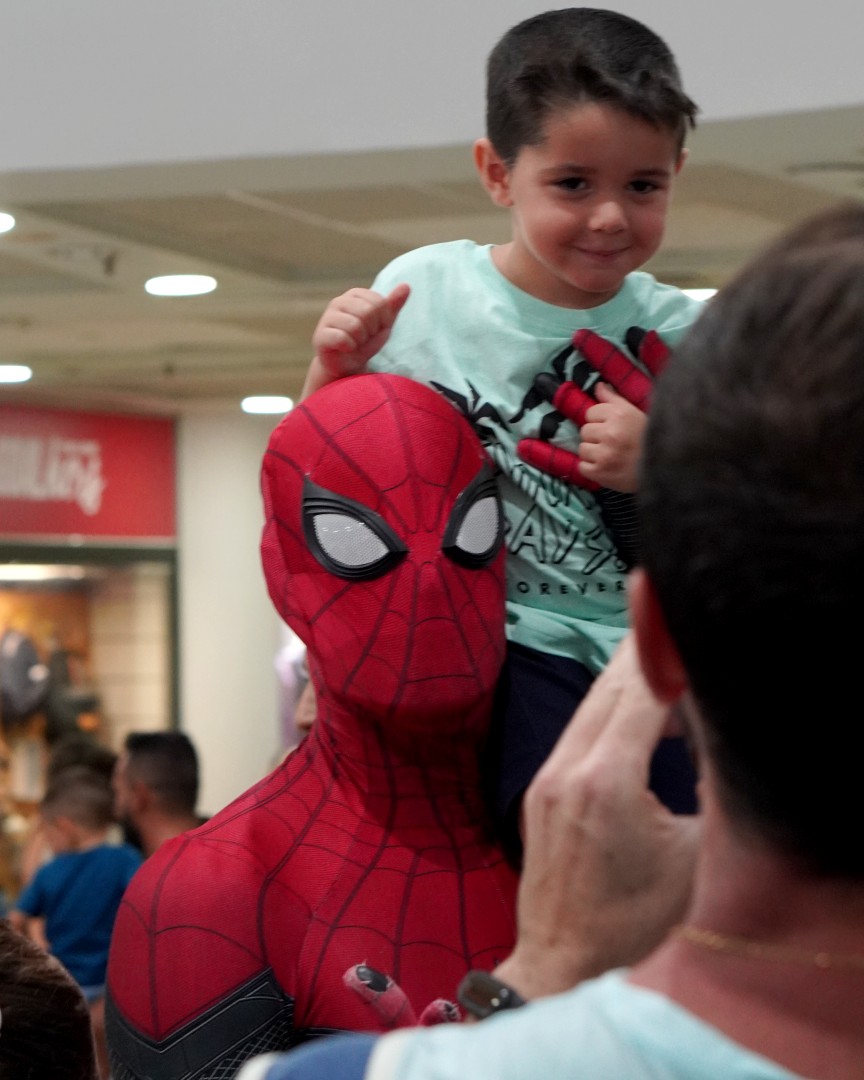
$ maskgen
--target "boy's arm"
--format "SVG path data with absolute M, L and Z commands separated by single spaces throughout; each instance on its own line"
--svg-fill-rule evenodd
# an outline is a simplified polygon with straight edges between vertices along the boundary
M 45 930 L 45 919 L 34 917 L 18 909 L 14 909 L 8 913 L 7 920 L 12 928 L 18 933 L 26 936 L 45 951 L 50 951 L 50 945 Z
M 9 912 L 6 917 L 13 930 L 20 934 L 27 935 L 28 916 L 20 910 L 14 909 Z
M 395 320 L 408 298 L 411 288 L 406 284 L 398 284 L 386 297 L 369 289 L 353 288 L 337 297 L 328 304 L 313 334 L 312 343 L 315 351 L 301 394 L 301 400 L 318 389 L 342 377 L 359 373 L 388 340 Z

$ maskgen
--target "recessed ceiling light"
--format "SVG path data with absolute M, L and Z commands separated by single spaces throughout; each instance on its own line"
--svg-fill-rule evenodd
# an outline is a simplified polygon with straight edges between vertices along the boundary
M 4 233 L 9 231 L 14 228 L 16 221 L 13 215 L 4 212 L 0 212 L 0 233 Z
M 684 294 L 693 299 L 703 301 L 707 300 L 714 296 L 718 290 L 714 288 L 694 288 L 692 289 L 683 289 Z
M 166 275 L 150 278 L 145 284 L 145 289 L 148 294 L 159 296 L 172 296 L 170 297 L 201 295 L 211 292 L 217 287 L 216 279 L 208 275 L 183 274 L 179 275 Z
M 32 369 L 25 365 L 9 364 L 0 364 L 0 383 L 22 383 L 30 380 L 33 374 Z
M 241 403 L 241 407 L 244 412 L 251 414 L 283 414 L 289 412 L 293 407 L 293 402 L 290 397 L 282 396 L 259 396 L 247 396 Z

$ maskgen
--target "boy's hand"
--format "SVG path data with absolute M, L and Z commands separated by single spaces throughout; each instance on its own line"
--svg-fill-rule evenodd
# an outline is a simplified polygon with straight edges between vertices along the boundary
M 582 482 L 623 492 L 634 493 L 637 489 L 638 465 L 644 431 L 647 421 L 646 415 L 606 383 L 600 381 L 592 388 L 597 401 L 584 411 L 584 420 L 580 429 L 579 474 Z
M 591 395 L 571 382 L 560 383 L 551 375 L 543 372 L 534 383 L 561 414 L 580 426 L 581 443 L 578 455 L 539 439 L 522 439 L 518 445 L 518 453 L 527 463 L 589 491 L 604 487 L 621 492 L 635 492 L 637 484 L 637 469 L 653 381 L 614 345 L 590 330 L 579 330 L 574 336 L 573 345 L 601 376 Z M 659 375 L 666 363 L 671 351 L 654 331 L 646 332 L 634 326 L 626 335 L 627 345 L 653 376 Z
M 496 974 L 528 999 L 559 992 L 614 967 L 632 965 L 653 950 L 685 912 L 690 897 L 701 825 L 699 816 L 675 816 L 648 789 L 651 756 L 659 739 L 669 732 L 669 708 L 656 699 L 644 680 L 633 640 L 628 635 L 598 678 L 527 790 L 523 806 L 525 854 L 518 895 L 518 939 L 513 953 L 497 967 Z
M 409 296 L 410 288 L 407 284 L 399 284 L 386 296 L 364 288 L 353 288 L 332 300 L 325 310 L 313 334 L 312 342 L 317 359 L 331 379 L 358 373 L 364 369 L 369 359 L 377 353 L 389 338 L 395 320 Z

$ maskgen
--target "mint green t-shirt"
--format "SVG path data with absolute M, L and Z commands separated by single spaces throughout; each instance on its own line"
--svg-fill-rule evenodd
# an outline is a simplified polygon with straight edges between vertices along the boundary
M 514 286 L 494 267 L 490 246 L 463 240 L 422 247 L 397 258 L 381 271 L 371 287 L 386 295 L 397 283 L 408 282 L 413 291 L 397 319 L 388 342 L 369 364 L 369 370 L 394 372 L 433 386 L 469 417 L 500 472 L 499 482 L 507 520 L 507 630 L 509 639 L 541 651 L 576 659 L 597 674 L 605 665 L 627 626 L 626 567 L 620 560 L 592 494 L 534 469 L 517 458 L 516 446 L 520 438 L 538 436 L 542 418 L 554 411 L 551 405 L 531 398 L 532 382 L 539 372 L 552 370 L 552 361 L 566 349 L 576 329 L 589 328 L 624 348 L 625 333 L 632 325 L 655 330 L 673 347 L 701 310 L 702 305 L 643 271 L 629 274 L 615 298 L 595 309 L 577 310 L 549 305 Z M 553 441 L 574 450 L 578 447 L 578 429 L 565 420 Z M 576 357 L 566 360 L 568 377 Z
M 475 1025 L 448 1024 L 420 1030 L 405 1029 L 379 1039 L 368 1062 L 363 1080 L 460 1080 L 464 1078 L 494 1078 L 498 1080 L 654 1080 L 797 1080 L 801 1078 L 766 1058 L 747 1049 L 661 994 L 628 984 L 624 971 L 615 971 L 581 985 L 572 991 L 537 1001 L 517 1011 L 501 1013 Z

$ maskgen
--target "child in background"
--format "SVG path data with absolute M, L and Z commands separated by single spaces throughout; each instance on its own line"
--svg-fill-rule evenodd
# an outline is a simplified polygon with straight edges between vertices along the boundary
M 582 381 L 587 364 L 572 347 L 575 332 L 588 330 L 620 348 L 632 326 L 654 331 L 672 347 L 701 311 L 701 305 L 640 269 L 661 244 L 674 179 L 685 161 L 684 139 L 698 109 L 683 90 L 674 56 L 660 38 L 636 20 L 609 10 L 570 8 L 542 13 L 511 28 L 494 47 L 487 64 L 486 135 L 474 144 L 475 167 L 493 202 L 509 211 L 513 238 L 503 245 L 481 245 L 465 240 L 427 246 L 398 257 L 380 272 L 370 289 L 354 288 L 330 302 L 312 336 L 315 352 L 303 393 L 363 370 L 392 371 L 432 385 L 469 416 L 497 467 L 507 518 L 508 657 L 501 681 L 492 754 L 493 808 L 506 841 L 518 858 L 521 794 L 626 630 L 626 570 L 593 491 L 540 471 L 520 458 L 518 444 L 539 434 L 578 455 L 580 484 L 634 493 L 645 414 L 605 382 L 596 382 L 581 431 L 554 410 L 534 382 L 545 371 L 557 381 Z M 669 760 L 655 760 L 654 790 L 674 809 L 695 809 L 694 776 L 679 739 Z
M 140 853 L 128 844 L 109 843 L 109 833 L 114 823 L 111 781 L 86 766 L 63 769 L 49 785 L 40 805 L 41 826 L 55 856 L 37 870 L 32 880 L 22 891 L 8 917 L 14 929 L 29 936 L 61 962 L 81 988 L 90 1009 L 102 1076 L 108 1076 L 107 1053 L 104 1043 L 104 995 L 107 960 L 113 926 L 124 891 L 143 859 Z

